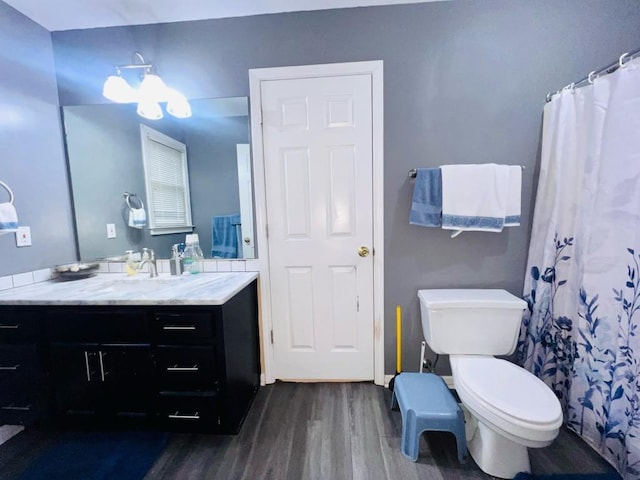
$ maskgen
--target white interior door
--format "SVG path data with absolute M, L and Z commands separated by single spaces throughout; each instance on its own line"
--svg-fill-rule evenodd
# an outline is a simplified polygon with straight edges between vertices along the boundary
M 241 250 L 242 258 L 249 259 L 255 258 L 254 225 L 252 193 L 253 189 L 252 185 L 250 148 L 249 144 L 237 144 L 237 156 L 239 195 L 241 222 Z
M 373 224 L 372 85 L 371 75 L 358 74 L 266 81 L 261 81 L 262 128 L 267 221 L 275 377 L 287 380 L 370 380 L 374 378 Z

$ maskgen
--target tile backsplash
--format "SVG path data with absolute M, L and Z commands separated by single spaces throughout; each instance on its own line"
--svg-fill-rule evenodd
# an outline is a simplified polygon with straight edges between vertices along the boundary
M 204 273 L 227 272 L 259 272 L 259 262 L 257 259 L 243 260 L 227 260 L 205 259 L 203 267 Z M 0 290 L 5 290 L 19 287 L 50 280 L 52 276 L 51 269 L 47 268 L 31 272 L 22 273 L 0 277 Z M 98 272 L 101 273 L 124 273 L 124 262 L 100 262 Z M 157 265 L 158 273 L 170 273 L 170 267 L 169 260 L 158 260 Z M 148 270 L 145 266 L 140 273 L 148 272 Z

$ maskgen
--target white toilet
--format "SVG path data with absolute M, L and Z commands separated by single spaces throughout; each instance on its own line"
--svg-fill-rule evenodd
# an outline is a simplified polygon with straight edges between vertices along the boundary
M 495 477 L 512 479 L 518 472 L 530 472 L 528 448 L 540 448 L 551 444 L 558 434 L 563 421 L 561 405 L 552 390 L 534 375 L 512 363 L 492 356 L 512 354 L 516 346 L 525 302 L 503 290 L 484 289 L 418 290 L 424 338 L 434 353 L 449 355 L 454 385 L 465 411 L 468 448 L 473 459 L 484 472 Z

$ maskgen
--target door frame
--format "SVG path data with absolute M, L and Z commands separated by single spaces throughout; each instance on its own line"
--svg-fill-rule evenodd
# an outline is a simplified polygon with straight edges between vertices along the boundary
M 277 377 L 274 360 L 274 350 L 272 342 L 273 321 L 271 315 L 271 298 L 268 243 L 267 238 L 267 214 L 263 135 L 262 137 L 261 85 L 262 81 L 365 74 L 370 75 L 372 83 L 372 150 L 373 172 L 373 279 L 374 323 L 374 382 L 378 385 L 384 385 L 384 218 L 383 175 L 384 171 L 383 112 L 383 60 L 371 61 L 253 69 L 249 69 L 251 134 L 255 196 L 256 237 L 258 249 L 260 308 L 261 319 L 260 326 L 261 360 L 262 364 L 261 384 L 274 383 Z

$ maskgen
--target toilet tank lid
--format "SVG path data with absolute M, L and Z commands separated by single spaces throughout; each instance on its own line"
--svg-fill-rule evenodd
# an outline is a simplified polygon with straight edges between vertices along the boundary
M 417 291 L 421 302 L 429 308 L 510 308 L 523 310 L 527 305 L 525 301 L 502 289 L 426 289 Z

